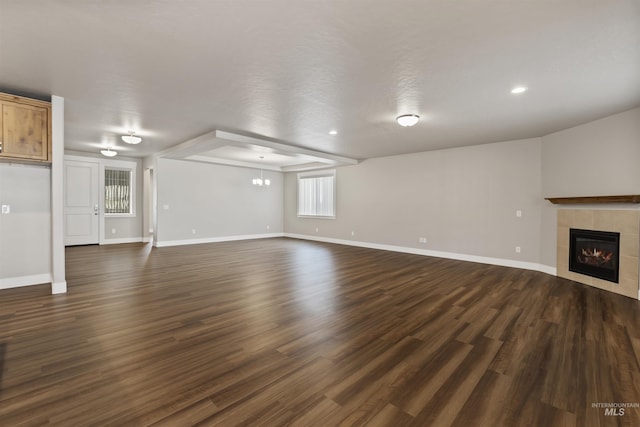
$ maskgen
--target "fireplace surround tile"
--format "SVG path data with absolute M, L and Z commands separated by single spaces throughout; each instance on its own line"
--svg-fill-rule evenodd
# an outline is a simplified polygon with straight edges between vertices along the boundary
M 598 228 L 608 227 L 609 228 L 614 227 L 621 233 L 628 233 L 638 235 L 640 230 L 639 229 L 640 224 L 639 224 L 637 211 L 624 210 L 614 211 L 609 210 L 603 211 L 596 211 L 594 213 L 594 221 L 593 225 Z
M 564 209 L 560 209 L 557 214 L 558 229 L 560 230 L 561 228 L 565 227 L 569 227 L 572 221 L 572 213 L 570 210 Z
M 593 277 L 589 277 L 589 283 L 585 283 L 587 284 L 610 292 L 620 293 L 618 294 L 625 294 L 621 292 L 616 292 L 616 286 L 619 286 L 619 284 L 614 284 L 614 283 L 597 278 Z M 577 273 L 573 273 L 577 276 L 583 276 Z M 580 279 L 574 281 L 580 282 Z
M 637 299 L 639 298 L 640 266 L 640 210 L 573 209 L 558 209 L 557 248 L 557 276 Z M 620 260 L 619 283 L 615 283 L 569 271 L 569 228 L 616 232 L 620 233 Z
M 620 238 L 620 252 L 629 256 L 638 258 L 639 254 L 639 247 L 638 243 L 631 233 L 621 233 Z
M 557 238 L 559 243 L 560 242 L 567 242 L 566 246 L 568 251 L 569 241 L 569 229 L 572 227 L 566 226 L 563 227 L 558 227 Z
M 637 276 L 638 266 L 638 257 L 626 256 L 621 256 L 619 262 L 620 260 L 620 271 L 621 281 L 625 279 L 632 280 L 636 279 L 638 275 Z
M 587 229 L 592 229 L 594 221 L 594 214 L 592 210 L 574 210 L 573 213 L 572 228 Z
M 611 282 L 603 280 L 598 278 L 592 277 L 588 277 L 589 280 L 585 284 L 605 290 L 611 292 L 620 293 L 622 292 L 616 292 L 615 286 L 620 286 Z M 587 277 L 577 273 L 573 273 L 577 276 Z M 577 282 L 581 282 L 580 277 L 578 277 Z

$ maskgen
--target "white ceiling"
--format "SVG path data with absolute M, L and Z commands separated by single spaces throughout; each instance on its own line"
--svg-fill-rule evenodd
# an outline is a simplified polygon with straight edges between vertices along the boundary
M 123 155 L 141 157 L 219 129 L 341 156 L 357 159 L 540 136 L 640 105 L 640 0 L 407 1 L 343 0 L 313 1 L 254 0 L 116 1 L 78 0 L 0 0 L 0 90 L 40 96 L 55 94 L 65 98 L 65 144 L 68 149 L 96 152 L 110 143 Z M 417 113 L 423 118 L 414 128 L 400 128 L 393 119 L 402 113 Z M 139 146 L 127 146 L 118 139 L 131 128 L 145 139 Z M 529 91 L 516 97 L 508 92 L 516 84 L 528 85 Z M 338 136 L 328 135 L 330 129 L 338 129 Z

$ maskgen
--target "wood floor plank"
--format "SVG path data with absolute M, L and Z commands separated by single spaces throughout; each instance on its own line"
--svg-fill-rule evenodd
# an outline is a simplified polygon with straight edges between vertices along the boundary
M 367 425 L 373 427 L 390 427 L 408 425 L 412 419 L 409 415 L 399 409 L 389 402 L 384 408 L 374 415 L 372 419 L 370 419 Z
M 282 238 L 152 249 L 147 243 L 67 248 L 68 295 L 51 295 L 48 285 L 0 291 L 0 426 L 52 425 L 269 426 L 289 425 L 316 426 L 579 426 L 640 425 L 640 408 L 627 407 L 623 416 L 608 415 L 596 403 L 640 403 L 640 302 L 538 272 L 407 254 Z
M 441 347 L 438 352 L 434 353 L 432 358 L 425 363 L 420 369 L 413 372 L 410 379 L 407 379 L 406 383 L 399 394 L 392 398 L 391 402 L 396 406 L 414 417 L 422 411 L 440 390 L 443 385 L 458 368 L 462 362 L 469 354 L 474 347 L 455 340 L 449 341 L 448 345 Z
M 500 348 L 503 342 L 481 337 L 475 341 L 469 352 L 456 369 L 452 371 L 446 380 L 430 400 L 423 405 L 420 413 L 416 414 L 413 425 L 451 425 L 486 371 L 491 361 Z
M 466 427 L 476 425 L 480 426 L 499 425 L 496 421 L 501 419 L 503 413 L 510 398 L 509 393 L 511 378 L 487 369 L 483 375 L 475 388 L 456 417 L 452 424 L 454 427 Z

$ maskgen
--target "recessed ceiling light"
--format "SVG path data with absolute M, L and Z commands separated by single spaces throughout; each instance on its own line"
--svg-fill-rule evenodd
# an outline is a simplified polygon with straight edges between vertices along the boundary
M 408 127 L 414 126 L 419 120 L 419 116 L 414 114 L 405 114 L 407 115 L 402 115 L 397 117 L 396 119 L 397 121 L 401 126 Z
M 100 151 L 101 154 L 107 157 L 113 157 L 117 155 L 117 152 L 112 150 L 110 149 L 112 148 L 107 148 L 106 150 L 104 149 Z
M 330 130 L 329 133 L 331 135 L 336 135 L 338 134 L 337 130 Z
M 515 86 L 511 91 L 512 94 L 520 94 L 525 92 L 529 89 L 527 87 L 523 86 Z
M 126 143 L 131 144 L 137 144 L 141 142 L 142 138 L 134 134 L 136 133 L 132 131 L 130 131 L 128 135 L 124 135 L 120 138 Z

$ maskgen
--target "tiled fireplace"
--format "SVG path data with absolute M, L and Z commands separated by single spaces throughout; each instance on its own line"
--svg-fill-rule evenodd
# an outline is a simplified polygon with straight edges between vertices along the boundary
M 640 214 L 639 210 L 571 209 L 558 209 L 557 261 L 557 275 L 564 278 L 637 299 L 639 299 Z
M 620 233 L 594 230 L 586 230 L 570 228 L 569 233 L 569 271 L 609 281 L 615 283 L 619 283 L 619 256 L 620 244 L 619 246 Z

